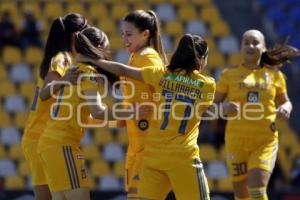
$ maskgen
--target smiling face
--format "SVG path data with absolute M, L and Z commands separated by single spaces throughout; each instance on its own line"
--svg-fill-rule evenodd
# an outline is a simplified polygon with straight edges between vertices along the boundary
M 133 23 L 127 22 L 125 21 L 122 26 L 122 36 L 124 44 L 127 50 L 131 53 L 136 52 L 148 45 L 149 32 L 148 30 L 142 31 L 135 27 Z
M 241 46 L 241 52 L 243 57 L 244 63 L 256 63 L 260 60 L 262 53 L 266 50 L 265 41 L 264 37 L 262 33 L 256 30 L 248 30 L 250 31 L 246 31 L 243 36 Z

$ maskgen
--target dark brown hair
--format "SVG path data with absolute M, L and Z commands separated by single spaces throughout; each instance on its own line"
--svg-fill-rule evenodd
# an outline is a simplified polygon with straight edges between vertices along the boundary
M 68 14 L 63 17 L 56 18 L 52 23 L 47 40 L 43 58 L 42 62 L 40 66 L 40 78 L 44 80 L 49 71 L 51 60 L 56 54 L 62 51 L 71 51 L 71 38 L 72 34 L 83 29 L 87 26 L 87 20 L 81 15 L 77 13 L 71 13 L 69 14 Z
M 170 61 L 170 63 L 167 67 L 170 72 L 186 70 L 185 71 L 187 75 L 195 70 L 203 69 L 205 67 L 200 65 L 200 59 L 207 56 L 208 54 L 208 46 L 205 40 L 201 37 L 197 35 L 185 34 L 180 40 L 177 48 Z
M 152 44 L 154 48 L 159 54 L 165 65 L 166 64 L 168 63 L 167 57 L 164 49 L 161 37 L 160 24 L 159 20 L 157 16 L 154 11 L 150 10 L 146 11 L 142 10 L 137 10 L 128 14 L 124 19 L 125 22 L 129 22 L 133 24 L 137 28 L 141 31 L 149 30 L 150 34 L 149 40 L 149 44 Z

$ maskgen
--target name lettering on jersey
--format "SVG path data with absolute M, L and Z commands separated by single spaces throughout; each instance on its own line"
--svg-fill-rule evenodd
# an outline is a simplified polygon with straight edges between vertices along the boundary
M 194 99 L 197 98 L 201 99 L 202 97 L 202 90 L 198 89 L 194 87 L 191 87 L 187 85 L 181 84 L 176 81 L 176 83 L 172 78 L 171 80 L 169 76 L 169 78 L 165 78 L 160 80 L 159 85 L 160 86 L 164 89 L 175 92 L 175 93 L 180 94 L 186 95 Z M 195 81 L 192 85 L 194 86 L 195 85 Z
M 189 77 L 175 74 L 170 73 L 172 74 L 166 74 L 165 73 L 164 78 L 168 80 L 172 80 L 183 83 L 195 86 L 196 87 L 202 88 L 204 84 L 202 81 L 196 80 Z

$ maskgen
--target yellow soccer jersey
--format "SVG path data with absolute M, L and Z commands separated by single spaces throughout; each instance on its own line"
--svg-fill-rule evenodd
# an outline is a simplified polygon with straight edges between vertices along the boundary
M 81 139 L 84 133 L 84 128 L 83 126 L 87 124 L 90 113 L 88 105 L 82 103 L 86 103 L 85 97 L 83 91 L 99 91 L 99 85 L 97 77 L 96 79 L 97 71 L 91 66 L 86 64 L 78 63 L 77 66 L 80 70 L 84 72 L 83 78 L 79 80 L 78 84 L 73 86 L 66 86 L 61 89 L 56 99 L 56 104 L 53 104 L 51 111 L 52 119 L 48 122 L 44 132 L 41 138 L 42 142 L 50 145 L 55 144 L 70 144 L 74 145 L 79 146 Z M 43 145 L 38 147 L 39 149 L 44 148 L 48 148 Z
M 124 96 L 131 97 L 123 101 L 126 103 L 132 103 L 153 102 L 153 88 L 149 85 L 139 81 L 125 77 L 122 79 L 126 81 L 132 83 L 132 85 L 127 83 L 122 85 Z M 128 135 L 129 139 L 129 143 L 128 154 L 134 154 L 140 151 L 144 148 L 144 138 L 147 131 L 147 127 L 144 127 L 142 122 L 141 124 L 139 120 L 127 120 L 126 122 Z M 143 68 L 149 66 L 154 66 L 159 69 L 164 69 L 164 65 L 158 53 L 151 47 L 147 47 L 140 52 L 138 52 L 131 54 L 128 65 L 139 68 Z M 151 126 L 150 119 L 144 119 L 148 121 L 148 127 Z
M 35 91 L 34 98 L 32 103 L 31 108 L 27 121 L 23 137 L 23 144 L 26 143 L 38 140 L 50 118 L 50 110 L 51 104 L 55 102 L 55 99 L 51 98 L 47 100 L 43 101 L 41 101 L 39 97 L 40 91 L 44 84 L 43 80 L 39 78 L 38 81 Z M 62 76 L 63 76 L 71 64 L 71 57 L 66 53 L 60 52 L 62 53 L 59 53 L 52 59 L 51 64 L 49 71 L 55 71 L 61 75 Z
M 283 74 L 279 71 L 275 71 L 264 67 L 256 70 L 251 70 L 239 65 L 239 67 L 225 70 L 221 76 L 217 86 L 217 90 L 218 92 L 227 94 L 228 101 L 240 103 L 241 112 L 235 116 L 231 116 L 234 120 L 229 119 L 227 126 L 227 134 L 245 134 L 249 133 L 257 135 L 275 132 L 274 122 L 276 117 L 275 109 L 276 111 L 275 96 L 286 92 L 286 83 Z
M 201 74 L 200 72 L 196 70 L 188 76 L 183 73 L 171 73 L 165 70 L 152 67 L 147 67 L 142 70 L 142 75 L 145 83 L 152 85 L 160 96 L 159 101 L 155 102 L 157 106 L 154 110 L 154 118 L 148 132 L 145 151 L 144 153 L 145 159 L 144 161 L 156 165 L 166 169 L 177 163 L 199 156 L 199 152 L 197 143 L 198 129 L 201 120 L 201 116 L 208 106 L 212 104 L 215 91 L 215 83 L 214 79 Z

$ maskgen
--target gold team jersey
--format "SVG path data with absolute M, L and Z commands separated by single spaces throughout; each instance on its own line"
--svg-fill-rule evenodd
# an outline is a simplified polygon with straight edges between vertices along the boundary
M 43 144 L 39 146 L 39 149 L 47 148 L 48 145 L 56 145 L 67 144 L 72 145 L 79 146 L 81 138 L 83 137 L 84 131 L 84 126 L 87 125 L 89 115 L 90 115 L 89 107 L 86 103 L 86 99 L 84 95 L 84 91 L 98 91 L 99 89 L 98 78 L 96 77 L 97 71 L 91 66 L 87 64 L 79 63 L 78 62 L 77 66 L 79 70 L 83 72 L 84 76 L 78 80 L 77 85 L 67 86 L 62 87 L 59 92 L 56 98 L 56 104 L 53 105 L 51 111 L 51 119 L 48 123 L 41 137 L 41 140 Z
M 248 69 L 243 66 L 239 66 L 239 67 L 226 70 L 223 72 L 217 85 L 217 91 L 221 93 L 227 94 L 227 100 L 230 102 L 235 102 L 240 104 L 240 113 L 234 116 L 227 116 L 233 118 L 233 120 L 229 119 L 227 125 L 226 131 L 228 135 L 242 134 L 263 135 L 266 133 L 276 133 L 274 124 L 276 117 L 275 109 L 276 111 L 275 97 L 280 94 L 286 93 L 286 84 L 284 76 L 280 71 L 276 71 L 265 67 L 254 70 Z
M 50 118 L 50 109 L 51 105 L 55 102 L 55 99 L 51 98 L 47 100 L 43 101 L 41 101 L 39 97 L 40 91 L 44 85 L 44 81 L 43 80 L 39 78 L 35 90 L 34 98 L 31 107 L 29 115 L 27 121 L 24 133 L 22 140 L 23 140 L 23 144 L 29 143 L 33 141 L 37 141 L 40 137 L 46 125 Z M 57 72 L 61 76 L 63 76 L 71 64 L 71 58 L 69 54 L 65 52 L 59 52 L 51 61 L 51 65 L 49 71 L 53 71 Z
M 188 76 L 183 73 L 172 73 L 163 69 L 152 67 L 146 67 L 142 71 L 143 80 L 154 87 L 156 93 L 160 95 L 156 100 L 156 107 L 153 112 L 153 117 L 152 124 L 149 128 L 144 155 L 144 162 L 151 165 L 160 166 L 162 170 L 167 169 L 185 160 L 199 157 L 199 151 L 197 143 L 198 129 L 201 119 L 203 113 L 209 105 L 211 105 L 214 97 L 215 89 L 215 82 L 213 78 L 205 76 L 196 70 L 194 71 Z
M 153 102 L 152 92 L 153 94 L 153 88 L 149 85 L 139 81 L 125 77 L 121 78 L 127 82 L 131 82 L 133 85 L 126 83 L 122 84 L 123 95 L 130 98 L 124 100 L 125 104 L 128 103 L 130 104 L 146 102 Z M 158 53 L 151 47 L 147 47 L 141 51 L 141 52 L 132 53 L 128 62 L 128 65 L 139 68 L 143 68 L 149 66 L 154 66 L 159 69 L 164 69 L 164 65 Z M 132 155 L 144 149 L 144 142 L 147 130 L 145 130 L 143 124 L 139 124 L 140 120 L 126 120 L 127 129 L 129 141 L 128 154 Z M 150 119 L 144 119 L 148 121 L 148 127 L 151 126 Z

